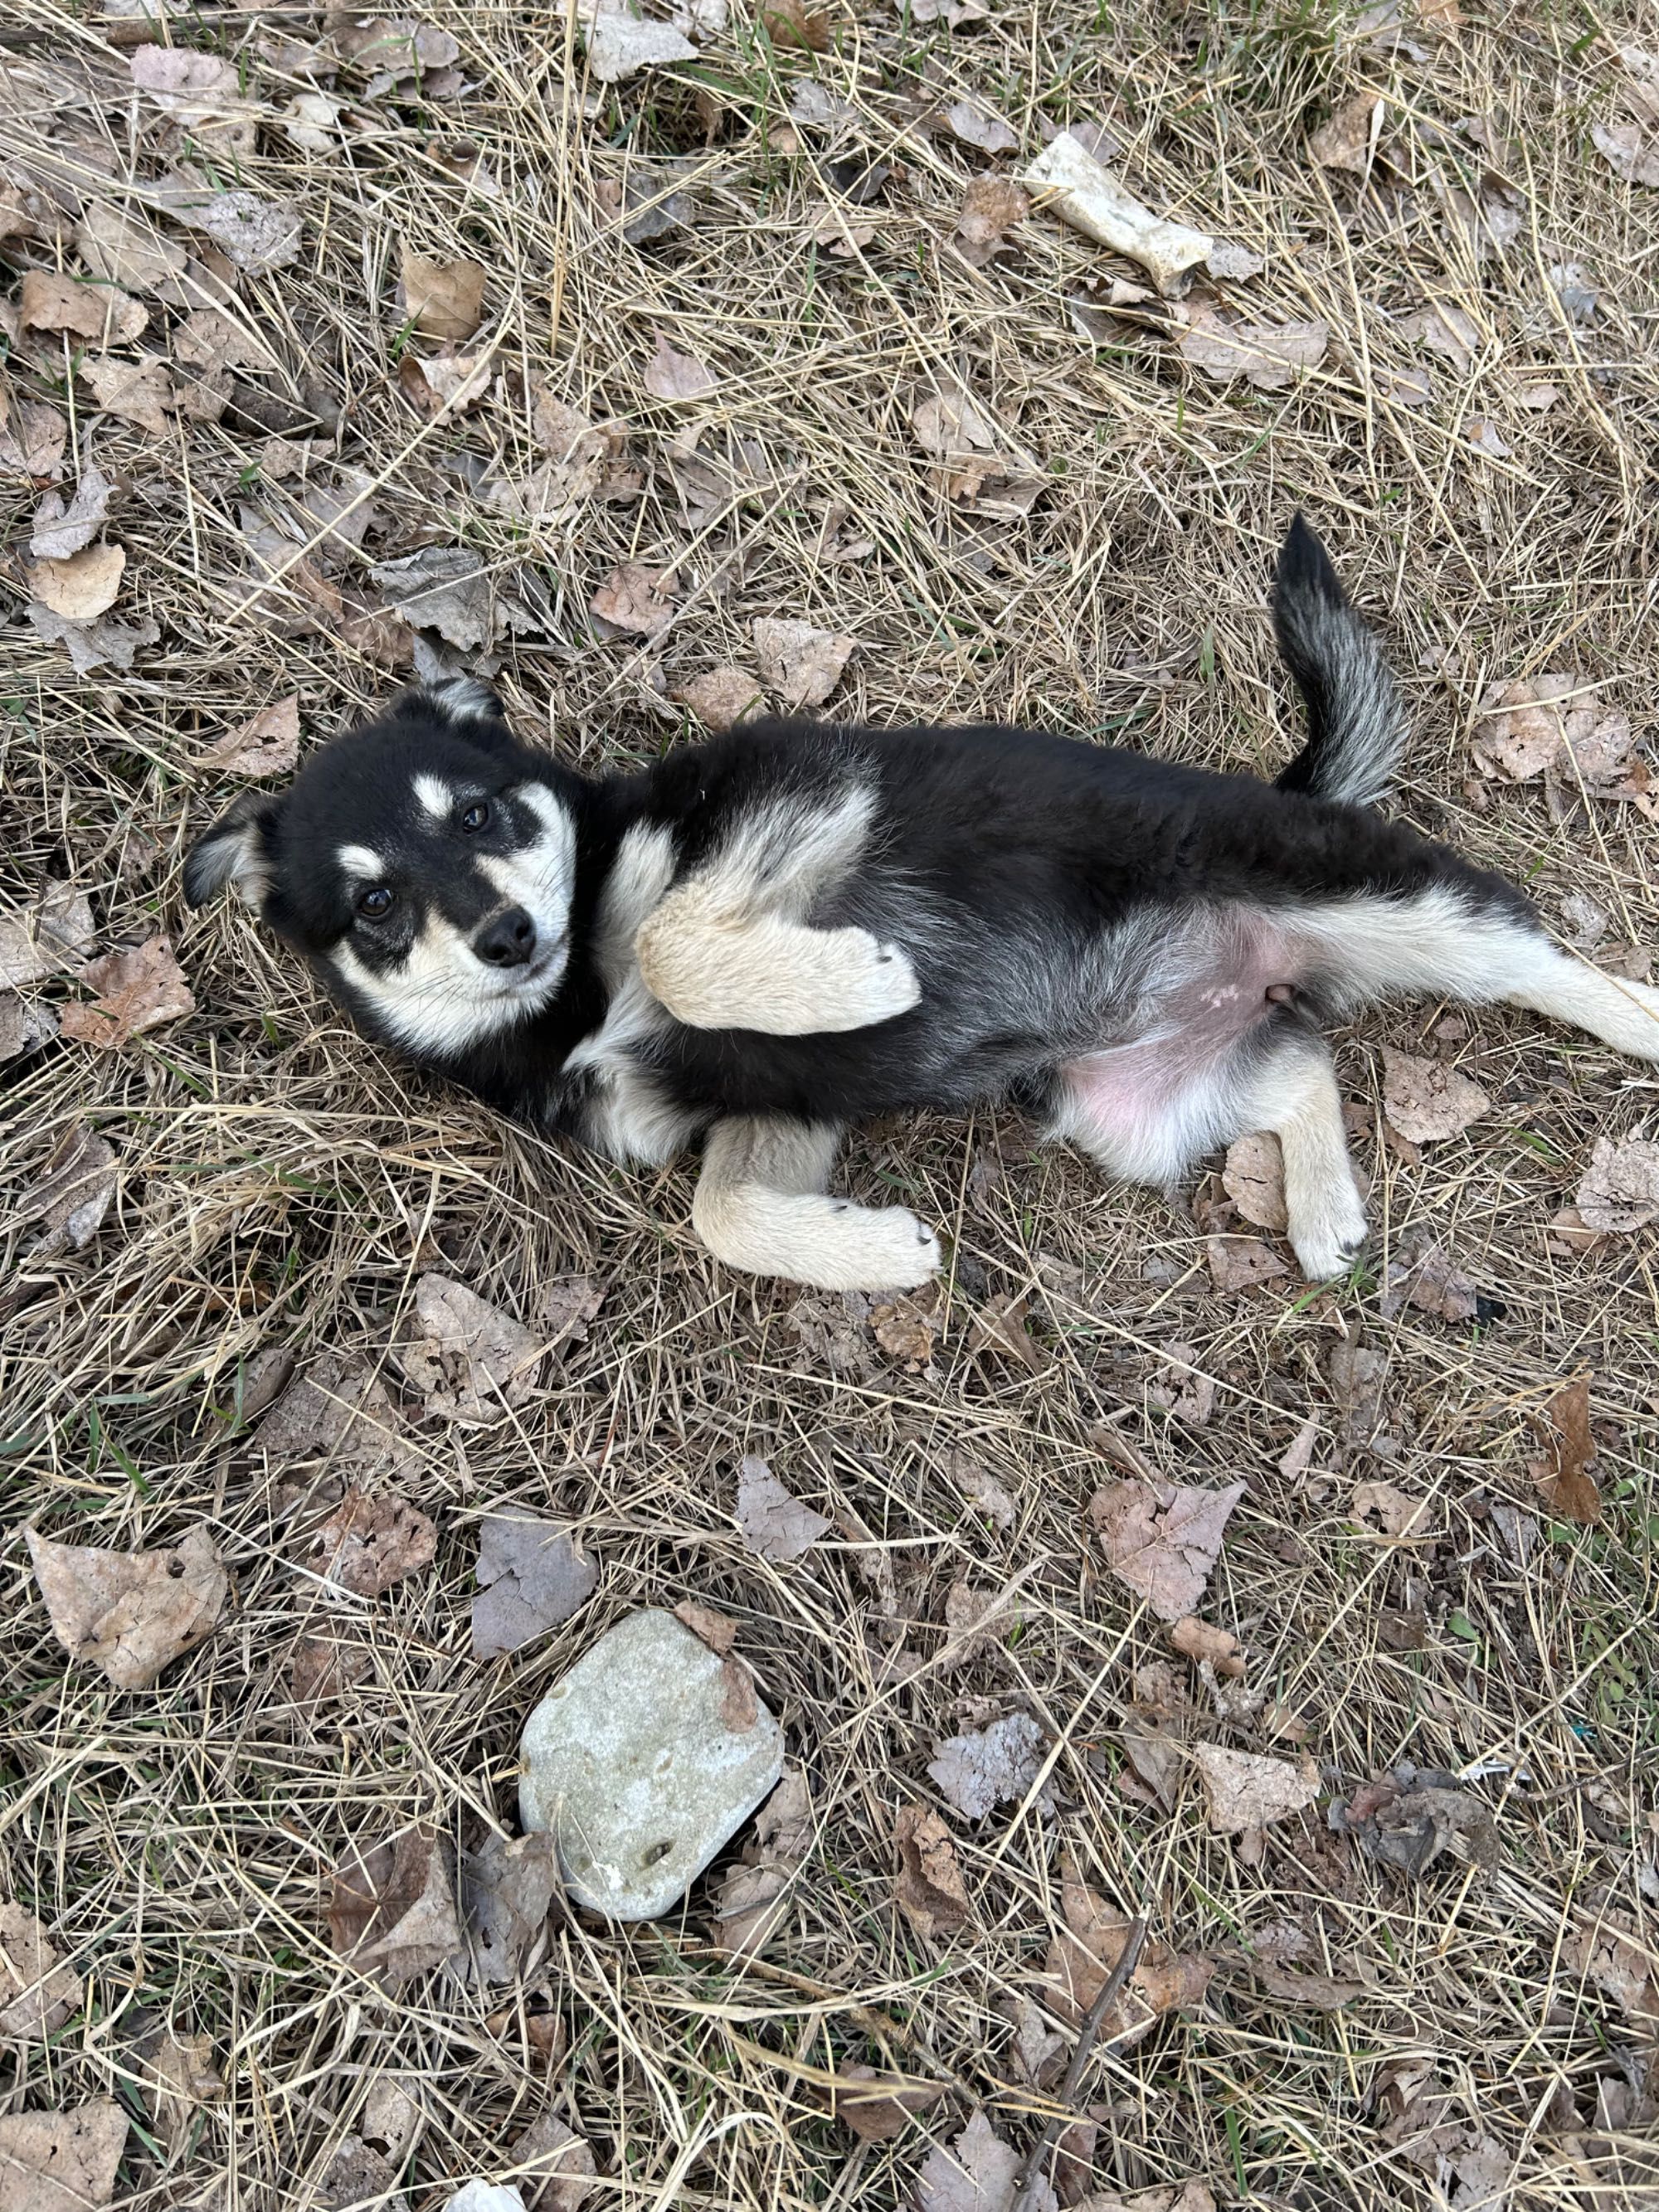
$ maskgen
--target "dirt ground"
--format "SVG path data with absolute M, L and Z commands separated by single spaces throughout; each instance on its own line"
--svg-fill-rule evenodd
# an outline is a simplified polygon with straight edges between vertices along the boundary
M 689 1228 L 690 1171 L 624 1173 L 498 1122 L 358 1040 L 240 907 L 185 908 L 178 867 L 186 838 L 264 767 L 279 764 L 290 699 L 306 747 L 437 662 L 495 667 L 519 728 L 585 766 L 639 762 L 696 735 L 690 681 L 715 667 L 761 675 L 756 619 L 805 622 L 854 647 L 819 712 L 890 722 L 1016 717 L 1168 757 L 1271 774 L 1297 741 L 1264 616 L 1273 545 L 1299 505 L 1384 633 L 1411 701 L 1402 812 L 1526 883 L 1561 938 L 1632 975 L 1659 934 L 1656 830 L 1641 759 L 1653 730 L 1659 31 L 1650 10 L 937 1 L 757 16 L 749 0 L 696 0 L 692 58 L 600 85 L 573 23 L 483 3 L 390 26 L 301 6 L 86 27 L 23 0 L 0 29 L 8 421 L 1 450 L 4 914 L 26 918 L 52 883 L 84 892 L 90 909 L 22 994 L 37 1036 L 5 1070 L 1 1449 L 9 1572 L 3 1897 L 34 1914 L 79 1978 L 63 2018 L 7 2041 L 0 2134 L 18 2117 L 112 2100 L 131 2123 L 91 2202 L 252 2209 L 398 2203 L 431 2212 L 474 2177 L 505 2182 L 555 2114 L 591 2153 L 591 2182 L 568 2167 L 544 2207 L 1009 2209 L 1017 2156 L 1052 2115 L 1082 2116 L 1051 2178 L 1063 2203 L 1597 2209 L 1659 2203 L 1659 1871 L 1656 1871 L 1655 1414 L 1659 1413 L 1653 1229 L 1561 1224 L 1601 1139 L 1653 1128 L 1651 1076 L 1579 1036 L 1444 1006 L 1402 1007 L 1338 1042 L 1376 1249 L 1352 1282 L 1316 1293 L 1211 1175 L 1195 1192 L 1109 1188 L 1011 1115 L 860 1133 L 845 1185 L 942 1225 L 950 1273 L 932 1310 L 738 1280 L 700 1249 Z M 389 1991 L 331 1946 L 329 1875 L 409 1829 L 466 1852 L 515 1828 L 518 1741 L 543 1692 L 609 1625 L 642 1604 L 703 1604 L 732 1621 L 811 1803 L 775 1922 L 751 1960 L 718 1947 L 732 1846 L 665 1921 L 558 1915 L 499 1989 L 437 1968 Z M 118 1689 L 52 1636 L 22 1534 L 119 1553 L 206 1532 L 230 1581 L 221 1618 L 154 1685 Z M 1104 1485 L 1245 1486 L 1196 1611 L 1243 1647 L 1245 1671 L 1206 1676 L 1109 1563 L 1093 1501 Z M 1037 208 L 970 183 L 1014 175 L 1067 124 L 1158 214 L 1213 234 L 1182 301 Z M 505 1502 L 568 1524 L 598 1586 L 554 1631 L 503 1658 L 474 1655 L 469 1612 L 480 1518 Z M 429 1406 L 395 1349 L 437 1273 L 555 1347 L 471 1418 Z M 331 1599 L 304 1546 L 343 1481 L 412 1503 L 437 1551 L 381 1594 Z M 1111 1959 L 1142 1915 L 1153 1968 L 1127 2034 L 1118 2011 L 1066 2099 L 1075 2032 L 1059 1936 Z M 191 993 L 149 1027 L 71 1016 L 88 957 L 167 936 Z M 1020 1714 L 1040 1748 L 1011 1793 L 977 1817 L 928 1772 L 945 1740 Z M 1195 1746 L 1247 1753 L 1318 1784 L 1306 1809 L 1219 1832 Z M 896 1894 L 895 1820 L 939 1814 L 967 1900 L 931 1936 Z M 1432 1140 L 1387 1126 L 1382 1046 L 1478 1084 L 1485 1102 Z M 762 1457 L 825 1531 L 789 1559 L 744 1539 L 738 1464 Z M 860 2063 L 939 2093 L 884 2141 L 826 2110 L 829 2078 Z M 1440 1771 L 1443 1850 L 1416 1872 L 1362 1826 L 1366 1809 Z M 42 501 L 109 487 L 70 576 L 33 565 Z M 1495 687 L 1562 678 L 1588 733 L 1481 722 Z M 1480 1299 L 1472 1319 L 1384 1297 L 1431 1243 Z M 426 549 L 472 556 L 420 639 L 398 611 Z M 1544 1408 L 1588 1378 L 1588 1478 L 1563 1462 Z M 296 1694 L 302 1638 L 337 1645 L 344 1687 Z M 259 1412 L 291 1370 L 322 1386 L 312 1426 Z M 269 708 L 276 759 L 203 762 Z M 0 2168 L 0 2206 L 69 2203 L 21 2166 Z M 405 252 L 486 273 L 408 293 Z M 373 1374 L 372 1426 L 342 1432 L 341 1395 Z

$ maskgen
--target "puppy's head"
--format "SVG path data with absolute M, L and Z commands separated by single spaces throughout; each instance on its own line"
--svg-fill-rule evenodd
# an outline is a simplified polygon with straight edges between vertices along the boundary
M 416 1054 L 440 1060 L 469 1050 L 550 1004 L 566 971 L 580 782 L 513 739 L 494 692 L 469 678 L 405 692 L 380 720 L 336 740 L 312 758 L 285 794 L 244 793 L 188 852 L 184 872 L 185 895 L 193 907 L 232 884 L 262 918 L 308 958 L 365 1026 Z

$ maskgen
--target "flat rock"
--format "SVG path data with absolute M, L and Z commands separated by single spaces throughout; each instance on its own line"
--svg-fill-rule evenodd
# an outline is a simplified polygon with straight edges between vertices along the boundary
M 783 1765 L 783 1735 L 776 1718 L 757 1698 L 740 1662 L 724 1660 L 671 1613 L 650 1608 L 629 1615 L 601 1638 L 537 1706 L 525 1727 L 520 1814 L 526 1831 L 553 1831 L 565 1884 L 576 1901 L 619 1921 L 644 1920 L 666 1912 L 776 1784 Z

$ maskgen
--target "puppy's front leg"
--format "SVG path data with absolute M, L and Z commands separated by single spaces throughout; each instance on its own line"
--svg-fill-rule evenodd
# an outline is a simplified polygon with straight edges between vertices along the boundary
M 635 934 L 635 951 L 645 987 L 675 1018 L 696 1029 L 737 1028 L 779 1036 L 847 1031 L 885 1021 L 915 1006 L 921 994 L 914 968 L 903 951 L 858 927 L 816 929 L 768 911 L 718 884 L 695 878 L 668 892 Z
M 920 1285 L 938 1272 L 941 1251 L 933 1233 L 904 1208 L 869 1209 L 825 1194 L 842 1132 L 831 1126 L 800 1124 L 766 1116 L 733 1116 L 715 1123 L 707 1140 L 702 1169 L 693 1204 L 693 1225 L 714 1256 L 733 1267 L 829 1290 L 909 1289 Z

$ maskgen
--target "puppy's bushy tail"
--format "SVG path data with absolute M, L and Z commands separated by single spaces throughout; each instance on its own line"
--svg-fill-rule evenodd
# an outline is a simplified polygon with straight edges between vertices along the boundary
M 1271 603 L 1279 647 L 1304 698 L 1309 731 L 1303 750 L 1277 779 L 1278 786 L 1352 804 L 1373 805 L 1387 794 L 1407 736 L 1403 705 L 1377 639 L 1351 605 L 1318 538 L 1298 514 L 1288 532 L 1278 559 Z

